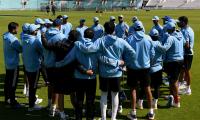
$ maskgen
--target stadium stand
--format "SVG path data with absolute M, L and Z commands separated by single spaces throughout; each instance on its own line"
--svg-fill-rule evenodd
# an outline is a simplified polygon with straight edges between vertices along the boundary
M 162 9 L 199 9 L 200 7 L 200 0 L 149 0 L 147 4 L 146 3 L 146 8 L 155 9 L 159 9 L 157 8 Z
M 109 10 L 118 9 L 135 8 L 157 9 L 200 9 L 200 0 L 54 0 L 54 2 L 57 8 L 57 10 L 65 11 L 66 10 L 81 10 L 100 9 L 104 10 L 105 9 Z M 40 10 L 45 11 L 46 6 L 49 4 L 50 0 L 0 0 L 0 10 L 10 10 L 19 9 L 24 10 L 24 9 L 35 10 Z M 27 1 L 27 2 L 26 6 L 23 7 L 23 1 Z M 79 5 L 78 3 L 77 5 L 77 1 L 80 1 Z M 107 1 L 104 3 L 102 3 L 102 1 Z M 11 3 L 16 3 L 14 4 L 9 4 Z
M 181 7 L 181 8 L 186 9 L 199 9 L 200 7 L 200 0 L 190 0 L 188 3 L 182 6 Z

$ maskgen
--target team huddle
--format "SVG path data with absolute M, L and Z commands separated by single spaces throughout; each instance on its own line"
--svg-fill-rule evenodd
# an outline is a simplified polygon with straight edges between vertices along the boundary
M 160 88 L 163 83 L 163 76 L 165 72 L 169 83 L 169 94 L 166 98 L 168 107 L 180 108 L 180 94 L 184 94 L 191 95 L 192 92 L 190 87 L 191 81 L 190 69 L 192 64 L 193 57 L 194 33 L 186 16 L 181 16 L 176 20 L 168 16 L 163 17 L 163 26 L 160 25 L 158 16 L 154 16 L 152 20 L 153 26 L 148 34 L 145 33 L 145 28 L 140 20 L 135 15 L 132 19 L 133 25 L 130 26 L 125 23 L 123 14 L 118 16 L 118 25 L 115 21 L 115 17 L 111 16 L 108 22 L 101 26 L 98 16 L 93 18 L 94 25 L 87 27 L 85 18 L 79 20 L 80 25 L 74 29 L 71 23 L 68 23 L 68 15 L 59 16 L 54 20 L 37 18 L 34 24 L 25 23 L 22 27 L 22 32 L 20 35 L 20 40 L 15 36 L 18 32 L 19 23 L 11 22 L 8 26 L 8 32 L 4 33 L 3 37 L 4 57 L 6 73 L 4 88 L 5 98 L 5 104 L 13 108 L 20 108 L 21 106 L 15 98 L 16 87 L 18 82 L 20 54 L 22 54 L 23 65 L 25 80 L 25 86 L 24 93 L 29 99 L 29 104 L 28 111 L 41 110 L 42 106 L 37 105 L 43 101 L 36 94 L 39 77 L 41 73 L 45 82 L 48 87 L 48 104 L 49 114 L 52 118 L 57 114 L 61 120 L 65 120 L 70 117 L 64 113 L 64 95 L 69 95 L 75 112 L 75 120 L 82 120 L 84 112 L 87 120 L 94 120 L 95 116 L 95 102 L 97 83 L 99 79 L 99 88 L 101 91 L 100 105 L 101 113 L 101 120 L 106 120 L 108 114 L 112 120 L 116 120 L 117 114 L 123 113 L 123 100 L 120 98 L 125 94 L 121 87 L 121 81 L 124 74 L 128 75 L 126 82 L 130 90 L 131 102 L 131 111 L 126 117 L 131 120 L 137 120 L 136 108 L 138 103 L 138 109 L 143 109 L 143 99 L 147 100 L 149 112 L 146 114 L 147 119 L 153 120 L 155 117 L 154 109 L 158 109 L 158 99 L 160 96 Z M 109 101 L 111 104 L 111 110 L 107 110 L 107 105 Z

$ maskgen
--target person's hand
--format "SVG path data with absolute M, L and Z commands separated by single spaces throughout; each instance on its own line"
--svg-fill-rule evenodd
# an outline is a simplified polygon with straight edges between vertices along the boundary
M 122 60 L 120 60 L 119 65 L 122 66 L 126 63 Z
M 190 47 L 189 42 L 186 42 L 185 47 L 187 49 L 191 48 Z
M 92 76 L 94 74 L 92 70 L 88 70 L 87 69 L 86 74 Z

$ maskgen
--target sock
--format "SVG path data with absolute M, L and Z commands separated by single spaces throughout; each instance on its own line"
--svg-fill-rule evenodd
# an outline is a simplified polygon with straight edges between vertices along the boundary
M 53 104 L 52 107 L 53 110 L 56 110 L 56 104 Z
M 186 89 L 190 89 L 190 85 L 186 87 L 188 88 Z
M 157 104 L 158 100 L 159 99 L 154 99 L 154 103 Z
M 177 104 L 179 101 L 179 96 L 174 96 L 174 102 Z
M 111 120 L 116 120 L 117 112 L 118 111 L 119 99 L 118 92 L 111 92 L 112 100 L 112 115 Z
M 139 99 L 139 101 L 142 105 L 143 103 L 143 99 Z
M 131 112 L 132 115 L 136 115 L 136 109 L 133 109 Z
M 106 92 L 101 91 L 101 97 L 100 101 L 101 113 L 102 120 L 106 120 L 106 116 L 107 104 L 107 97 L 108 93 Z
M 151 108 L 149 111 L 149 113 L 154 114 L 154 110 Z

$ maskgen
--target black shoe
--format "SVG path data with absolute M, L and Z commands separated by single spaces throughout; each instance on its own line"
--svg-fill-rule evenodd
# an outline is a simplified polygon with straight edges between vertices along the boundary
M 154 114 L 148 113 L 147 115 L 147 119 L 150 120 L 154 120 L 155 114 L 153 113 Z

